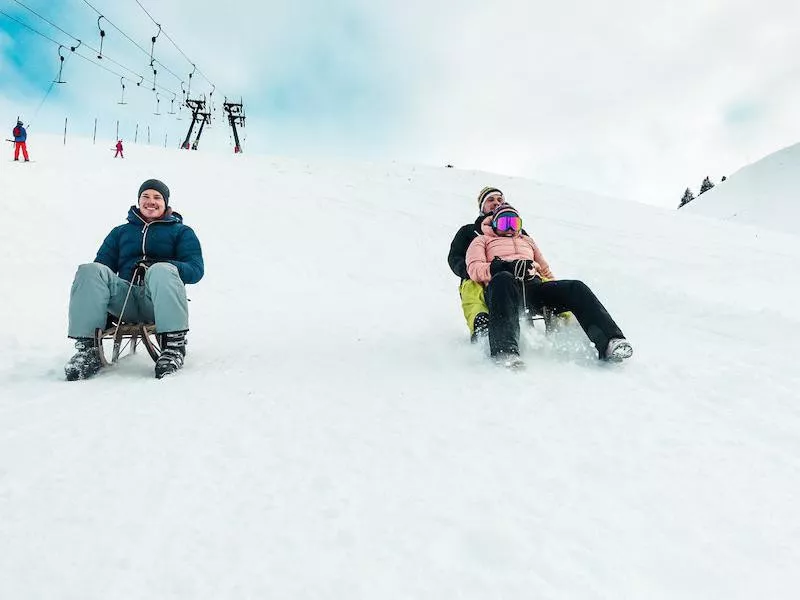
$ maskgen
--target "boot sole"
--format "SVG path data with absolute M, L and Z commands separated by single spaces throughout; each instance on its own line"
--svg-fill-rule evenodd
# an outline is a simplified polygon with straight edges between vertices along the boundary
M 97 371 L 88 375 L 84 375 L 83 373 L 79 372 L 72 372 L 65 370 L 65 381 L 77 381 L 90 379 L 98 374 L 100 370 Z
M 629 343 L 623 342 L 618 345 L 614 350 L 607 358 L 608 361 L 613 362 L 620 362 L 631 357 L 633 353 L 633 348 Z

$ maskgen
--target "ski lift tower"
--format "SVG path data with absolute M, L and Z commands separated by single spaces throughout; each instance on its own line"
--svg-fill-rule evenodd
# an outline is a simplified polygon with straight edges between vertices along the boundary
M 181 146 L 182 149 L 192 149 L 196 150 L 203 127 L 210 117 L 210 113 L 206 112 L 205 107 L 206 104 L 205 99 L 187 99 L 185 104 L 192 112 L 192 120 L 186 137 Z M 200 122 L 200 129 L 194 143 L 190 145 L 190 141 L 193 130 L 198 121 Z
M 198 131 L 197 135 L 191 147 L 192 150 L 197 150 L 199 143 L 205 124 L 210 124 L 211 112 L 203 112 L 198 114 L 198 120 L 200 120 L 200 127 Z
M 243 152 L 238 135 L 237 126 L 244 127 L 245 123 L 245 116 L 243 107 L 243 103 L 240 99 L 240 103 L 228 102 L 226 98 L 223 107 L 228 116 L 229 125 L 231 126 L 235 142 L 234 153 L 238 154 Z

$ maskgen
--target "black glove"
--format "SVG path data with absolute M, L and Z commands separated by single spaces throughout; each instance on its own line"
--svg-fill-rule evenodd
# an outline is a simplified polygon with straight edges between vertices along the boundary
M 520 260 L 514 260 L 514 275 L 522 273 L 522 277 L 524 281 L 530 281 L 541 280 L 541 278 L 535 271 L 530 273 L 534 266 L 534 260 Z
M 528 272 L 533 265 L 533 261 L 521 259 L 517 259 L 512 262 L 513 267 L 512 272 L 516 275 L 526 276 Z
M 157 263 L 159 261 L 153 260 L 142 260 L 138 262 L 137 261 L 136 268 L 140 268 L 144 270 L 146 270 L 152 265 Z
M 151 260 L 141 260 L 137 262 L 133 270 L 132 279 L 139 277 L 143 278 L 148 268 L 154 264 L 159 261 Z
M 490 264 L 490 273 L 493 277 L 499 273 L 504 272 L 514 273 L 514 262 L 506 261 L 498 257 L 495 257 Z
M 512 274 L 516 278 L 520 280 L 528 281 L 532 279 L 530 272 L 534 265 L 534 260 L 517 259 L 512 261 L 503 261 L 507 267 L 505 270 Z

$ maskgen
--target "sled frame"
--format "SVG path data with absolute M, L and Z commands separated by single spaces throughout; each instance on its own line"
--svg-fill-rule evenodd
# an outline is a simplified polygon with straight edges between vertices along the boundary
M 129 354 L 135 354 L 140 341 L 153 361 L 156 362 L 161 353 L 161 349 L 155 331 L 155 325 L 151 323 L 118 323 L 109 318 L 106 328 L 97 328 L 95 332 L 95 340 L 103 366 L 115 365 L 126 348 Z M 105 348 L 110 345 L 110 361 Z
M 544 306 L 540 312 L 528 312 L 523 318 L 529 323 L 531 327 L 536 327 L 536 322 L 540 321 L 543 323 L 545 331 L 545 335 L 550 335 L 557 329 L 557 316 L 551 308 Z

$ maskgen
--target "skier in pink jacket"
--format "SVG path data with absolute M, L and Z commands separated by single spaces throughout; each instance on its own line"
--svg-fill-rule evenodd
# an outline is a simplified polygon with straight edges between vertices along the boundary
M 500 362 L 513 366 L 519 364 L 519 315 L 526 308 L 538 313 L 546 306 L 557 313 L 571 311 L 589 338 L 594 344 L 601 360 L 620 361 L 632 356 L 632 347 L 607 311 L 586 284 L 577 280 L 556 280 L 542 253 L 532 238 L 522 233 L 522 220 L 517 211 L 508 204 L 502 204 L 482 221 L 482 233 L 473 240 L 467 250 L 466 260 L 469 277 L 485 286 L 485 297 L 489 312 L 489 332 L 490 354 Z

